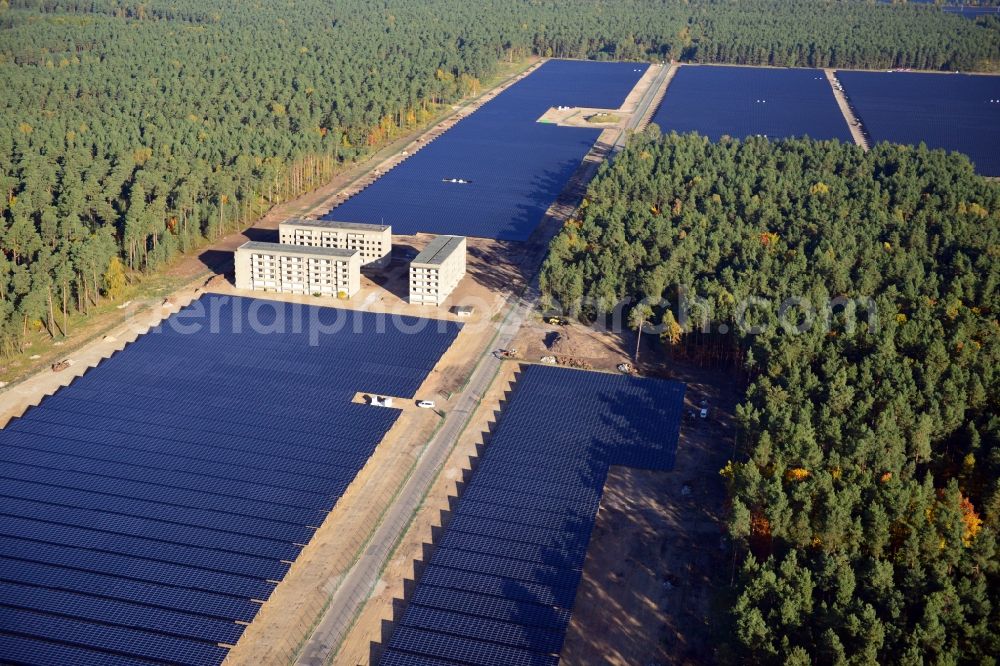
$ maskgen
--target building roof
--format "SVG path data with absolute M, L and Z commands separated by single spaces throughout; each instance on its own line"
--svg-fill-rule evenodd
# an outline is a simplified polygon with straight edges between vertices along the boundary
M 249 241 L 238 247 L 237 251 L 241 250 L 298 256 L 317 256 L 331 258 L 346 259 L 356 254 L 360 254 L 360 250 L 322 247 L 313 247 L 255 241 Z
M 419 264 L 431 266 L 436 266 L 440 265 L 457 250 L 464 246 L 465 241 L 465 237 L 444 235 L 435 237 L 412 261 L 411 264 Z
M 317 228 L 329 229 L 352 230 L 375 232 L 381 232 L 392 229 L 389 225 L 372 224 L 329 220 L 317 220 L 294 218 L 279 223 L 283 226 L 293 226 Z

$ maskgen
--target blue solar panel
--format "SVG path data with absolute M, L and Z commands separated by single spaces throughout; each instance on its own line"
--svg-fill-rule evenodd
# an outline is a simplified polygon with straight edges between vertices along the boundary
M 494 556 L 468 551 L 439 548 L 433 559 L 435 565 L 454 569 L 503 577 L 540 585 L 570 588 L 574 589 L 579 581 L 579 570 L 542 565 L 522 560 Z
M 724 134 L 741 139 L 749 136 L 762 135 L 773 139 L 806 136 L 816 139 L 838 139 L 847 143 L 853 139 L 823 71 L 815 69 L 793 69 L 705 66 L 681 66 L 670 83 L 661 105 L 651 120 L 665 133 L 672 131 L 683 133 L 695 131 L 716 141 Z
M 573 604 L 575 589 L 553 585 L 469 571 L 439 567 L 434 564 L 432 558 L 432 564 L 427 567 L 421 578 L 421 584 L 425 579 L 428 584 L 527 602 L 543 605 L 571 608 Z
M 201 510 L 139 500 L 92 492 L 87 492 L 50 485 L 24 482 L 7 478 L 0 485 L 0 497 L 13 497 L 48 502 L 66 506 L 92 509 L 169 521 L 182 517 L 187 524 L 196 526 L 276 539 L 293 543 L 304 543 L 312 536 L 313 530 L 307 526 L 227 513 Z
M 837 75 L 843 86 L 852 106 L 872 140 L 917 145 L 923 142 L 929 147 L 961 152 L 969 156 L 980 174 L 1000 177 L 1000 81 L 1000 77 L 956 74 L 904 73 L 838 71 Z
M 462 666 L 457 662 L 432 658 L 410 653 L 405 653 L 388 650 L 383 655 L 380 662 L 383 666 Z
M 439 547 L 479 553 L 558 567 L 575 567 L 586 552 L 585 542 L 574 546 L 559 545 L 558 542 L 564 533 L 560 531 L 553 531 L 553 546 L 542 546 L 515 541 L 499 535 L 495 538 L 451 530 L 447 530 Z M 588 535 L 590 531 L 589 525 L 586 532 Z
M 7 662 L 14 664 L 71 664 L 75 666 L 149 666 L 156 662 L 98 651 L 18 636 L 0 634 L 0 653 Z
M 554 201 L 600 134 L 598 129 L 562 127 L 536 122 L 548 108 L 558 106 L 618 108 L 648 66 L 631 63 L 606 63 L 553 60 L 518 82 L 327 215 L 331 219 L 390 224 L 397 235 L 421 232 L 454 234 L 514 240 L 528 239 L 549 206 Z M 453 178 L 465 179 L 467 184 L 443 182 Z
M 0 430 L 0 659 L 31 663 L 220 663 L 227 651 L 218 644 L 233 644 L 274 588 L 397 418 L 398 412 L 351 403 L 357 391 L 412 397 L 461 328 L 455 323 L 401 317 L 397 325 L 388 316 L 208 294 Z M 326 329 L 309 328 L 309 322 L 324 321 Z M 214 323 L 201 315 L 215 311 Z
M 542 653 L 558 653 L 562 646 L 563 634 L 558 630 L 550 630 L 499 621 L 421 606 L 413 605 L 407 615 L 407 626 L 450 634 L 467 638 L 498 643 Z
M 0 630 L 11 634 L 39 638 L 86 648 L 102 649 L 128 656 L 194 666 L 209 663 L 220 663 L 226 653 L 225 649 L 209 643 L 178 638 L 161 633 L 136 630 L 119 625 L 110 626 L 58 616 L 11 608 L 0 607 Z
M 320 524 L 326 515 L 325 511 L 261 502 L 204 491 L 193 491 L 160 484 L 136 482 L 116 478 L 111 486 L 107 478 L 99 473 L 62 470 L 56 471 L 50 470 L 40 481 L 47 485 L 113 494 L 118 496 L 151 500 L 182 506 L 250 516 L 264 515 L 271 519 L 316 526 Z M 37 466 L 7 462 L 0 467 L 0 478 L 22 480 L 38 484 L 40 475 Z
M 506 505 L 473 500 L 466 495 L 456 511 L 457 515 L 467 515 L 520 525 L 525 525 L 557 530 L 572 530 L 574 526 L 578 526 L 589 531 L 593 516 L 574 512 L 572 504 L 564 506 L 562 510 L 552 511 L 553 506 L 551 500 L 545 499 L 546 509 L 533 509 L 522 507 L 515 511 Z
M 615 464 L 669 470 L 673 464 L 685 387 L 681 383 L 531 365 L 524 370 L 479 463 L 390 643 L 383 664 L 405 664 L 409 658 L 456 660 L 472 664 L 507 663 L 556 663 L 573 605 L 608 467 Z
M 260 606 L 250 599 L 266 600 L 274 584 L 252 581 L 259 589 L 255 591 L 236 585 L 222 592 L 184 586 L 198 586 L 201 581 L 198 577 L 180 579 L 157 575 L 170 569 L 122 557 L 110 558 L 66 548 L 60 549 L 49 544 L 19 543 L 12 539 L 4 539 L 1 579 L 54 589 L 59 589 L 185 612 L 195 615 L 250 622 Z M 39 557 L 38 561 L 19 560 L 5 557 L 10 551 L 24 557 Z M 110 575 L 100 571 L 114 571 Z
M 234 644 L 242 633 L 244 627 L 231 621 L 225 621 L 142 605 L 129 603 L 70 592 L 0 582 L 0 596 L 23 609 L 71 616 L 85 620 L 109 623 L 184 637 Z
M 558 657 L 516 648 L 493 642 L 479 641 L 443 633 L 431 632 L 406 626 L 398 628 L 393 637 L 392 649 L 422 655 L 439 657 L 486 666 L 557 666 Z
M 549 605 L 539 604 L 433 586 L 422 580 L 415 591 L 411 604 L 443 609 L 476 617 L 486 618 L 529 627 L 535 626 L 556 630 L 564 630 L 568 625 L 570 618 L 570 610 Z

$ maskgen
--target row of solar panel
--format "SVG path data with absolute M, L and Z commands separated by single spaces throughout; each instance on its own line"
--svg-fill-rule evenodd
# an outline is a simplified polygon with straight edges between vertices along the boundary
M 267 432 L 266 437 L 272 437 L 270 431 L 283 430 L 291 435 L 301 433 L 325 436 L 330 434 L 332 425 L 314 420 L 289 420 L 288 428 L 280 428 L 273 415 L 259 412 L 247 404 L 235 413 L 222 414 L 209 406 L 196 403 L 180 403 L 139 396 L 128 399 L 128 395 L 89 390 L 81 387 L 71 386 L 45 400 L 45 408 L 56 408 L 65 407 L 67 411 L 102 414 L 115 413 L 128 420 L 136 420 L 144 418 L 149 422 L 162 423 L 164 419 L 176 422 L 178 419 L 214 421 L 221 428 L 225 427 L 246 432 Z M 353 412 L 360 416 L 365 415 L 364 405 L 345 406 L 341 411 L 340 427 L 344 433 L 350 432 L 346 417 Z M 376 423 L 380 420 L 385 423 L 386 416 L 371 415 L 368 420 Z M 339 402 L 351 404 L 341 398 Z
M 226 649 L 204 642 L 178 638 L 159 632 L 143 631 L 120 625 L 110 627 L 104 624 L 87 622 L 61 616 L 0 606 L 0 625 L 3 631 L 17 635 L 40 638 L 55 642 L 69 643 L 89 648 L 108 650 L 127 656 L 194 666 L 210 663 L 219 663 L 226 654 Z
M 117 441 L 118 436 L 132 439 L 136 448 L 141 447 L 148 438 L 163 443 L 157 444 L 174 450 L 190 448 L 206 451 L 212 450 L 231 451 L 234 457 L 240 457 L 244 454 L 270 455 L 277 470 L 287 465 L 290 469 L 298 468 L 300 462 L 322 465 L 336 462 L 336 466 L 361 464 L 368 458 L 366 443 L 345 435 L 334 439 L 326 439 L 320 435 L 307 436 L 297 432 L 300 444 L 293 444 L 280 438 L 273 439 L 214 432 L 211 440 L 204 437 L 204 431 L 181 425 L 177 427 L 160 426 L 151 432 L 149 424 L 88 414 L 84 420 L 79 413 L 46 406 L 45 409 L 31 410 L 22 418 L 8 426 L 13 431 L 35 432 L 42 434 L 48 426 L 55 429 L 69 426 L 76 428 L 76 438 L 88 439 L 92 432 L 108 434 L 108 442 Z M 393 422 L 396 413 L 390 410 L 383 410 L 388 417 L 381 422 L 359 419 L 359 428 L 386 428 L 381 424 Z M 275 442 L 283 444 L 279 452 L 274 449 Z M 373 411 L 357 413 L 367 416 Z M 52 430 L 52 434 L 59 434 L 62 430 Z M 369 438 L 373 435 L 364 433 Z
M 241 448 L 230 448 L 192 442 L 180 442 L 153 435 L 141 435 L 102 431 L 86 427 L 76 427 L 39 420 L 22 420 L 13 425 L 15 432 L 75 440 L 79 442 L 100 445 L 110 453 L 117 452 L 120 456 L 120 449 L 149 452 L 151 456 L 147 463 L 158 458 L 165 459 L 169 456 L 237 468 L 268 470 L 296 475 L 292 487 L 307 487 L 317 479 L 324 479 L 348 469 L 355 469 L 364 463 L 365 455 L 351 451 L 327 451 L 315 461 L 296 459 L 277 455 L 272 447 L 268 448 L 255 439 Z M 165 450 L 171 452 L 167 454 L 158 453 Z M 302 485 L 302 479 L 306 479 L 306 485 Z
M 127 515 L 169 522 L 177 522 L 181 524 L 279 540 L 290 543 L 305 543 L 312 537 L 313 529 L 291 522 L 281 522 L 265 517 L 239 515 L 231 513 L 177 506 L 168 503 L 144 501 L 102 492 L 84 491 L 56 486 L 50 484 L 30 483 L 7 478 L 0 485 L 0 496 L 47 502 L 64 506 L 104 511 L 114 514 Z
M 532 365 L 522 373 L 494 434 L 422 578 L 383 659 L 384 664 L 419 664 L 425 659 L 481 664 L 502 663 L 556 663 L 570 615 L 607 470 L 620 456 L 635 457 L 620 444 L 626 437 L 634 450 L 648 449 L 656 468 L 668 468 L 676 444 L 684 385 Z M 556 386 L 575 395 L 572 402 L 548 399 Z M 557 445 L 550 445 L 552 435 L 559 433 Z M 649 418 L 648 410 L 653 408 L 658 418 Z
M 355 391 L 389 387 L 411 396 L 459 331 L 451 322 L 409 335 L 393 330 L 355 334 L 350 326 L 310 347 L 305 337 L 203 329 L 184 335 L 176 330 L 145 336 L 0 430 L 0 660 L 50 664 L 219 663 L 227 651 L 218 645 L 234 643 L 265 599 L 397 418 L 398 411 L 374 409 L 349 402 Z M 255 300 L 207 295 L 190 308 L 248 313 Z M 397 367 L 381 367 L 386 354 L 401 361 Z M 353 338 L 350 344 L 336 344 L 337 338 Z
M 573 567 L 585 553 L 590 527 L 585 522 L 575 525 L 570 525 L 552 530 L 553 535 L 558 537 L 549 544 L 540 544 L 521 541 L 511 537 L 518 537 L 522 523 L 508 523 L 509 529 L 501 531 L 492 536 L 461 532 L 455 529 L 449 530 L 440 543 L 441 548 L 467 551 L 549 566 L 566 567 Z
M 395 376 L 391 369 L 377 372 L 354 365 L 344 364 L 328 368 L 326 372 L 353 378 L 349 384 L 343 378 L 325 384 L 317 368 L 308 377 L 302 374 L 269 370 L 255 370 L 251 368 L 234 366 L 211 366 L 207 363 L 199 364 L 193 359 L 181 368 L 165 370 L 149 366 L 131 374 L 130 381 L 136 381 L 156 387 L 174 385 L 192 372 L 200 373 L 199 382 L 207 385 L 232 387 L 234 381 L 240 381 L 249 386 L 254 386 L 262 375 L 267 374 L 273 382 L 301 385 L 303 393 L 312 396 L 312 400 L 301 406 L 306 407 L 320 407 L 325 394 L 328 403 L 335 400 L 349 399 L 358 390 L 375 393 L 385 393 L 390 395 L 405 396 L 415 393 L 427 372 L 401 368 Z M 108 380 L 121 379 L 112 374 Z
M 47 487 L 66 488 L 102 494 L 108 497 L 122 497 L 131 500 L 144 500 L 176 506 L 239 516 L 264 516 L 273 521 L 312 526 L 320 525 L 328 510 L 304 508 L 215 492 L 215 486 L 208 489 L 179 488 L 141 480 L 133 481 L 120 478 L 111 478 L 101 473 L 99 465 L 97 472 L 61 469 L 57 471 L 34 465 L 7 462 L 0 469 L 0 478 L 19 480 L 43 485 Z
M 209 573 L 219 573 L 265 580 L 280 580 L 289 568 L 287 563 L 268 558 L 166 542 L 150 536 L 135 537 L 107 531 L 45 521 L 30 514 L 26 517 L 0 514 L 0 533 L 12 537 L 50 543 L 75 548 L 126 555 L 171 564 L 193 567 Z
M 460 329 L 460 324 L 447 320 L 424 318 L 392 313 L 375 313 L 349 309 L 331 308 L 278 301 L 218 296 L 206 307 L 196 301 L 179 316 L 173 317 L 151 330 L 149 336 L 141 339 L 148 345 L 172 339 L 185 340 L 189 335 L 202 333 L 207 329 L 213 336 L 201 350 L 225 346 L 226 341 L 234 337 L 243 339 L 252 349 L 278 351 L 301 347 L 303 342 L 307 343 L 306 353 L 316 350 L 359 350 L 371 346 L 391 352 L 391 343 L 400 337 L 415 335 L 424 336 L 426 345 L 412 349 L 416 358 L 432 358 L 434 350 L 447 346 L 446 340 Z
M 56 412 L 72 415 L 78 422 L 84 420 L 91 424 L 100 418 L 116 418 L 124 429 L 134 424 L 161 429 L 185 430 L 203 433 L 201 439 L 214 441 L 216 437 L 243 437 L 289 446 L 298 446 L 302 448 L 320 448 L 326 436 L 323 432 L 305 432 L 301 429 L 293 429 L 291 420 L 286 429 L 272 419 L 269 423 L 251 427 L 238 418 L 233 421 L 208 417 L 185 417 L 180 415 L 135 409 L 122 405 L 107 406 L 73 398 L 72 386 L 43 401 L 39 408 L 28 410 L 23 419 L 56 421 L 49 414 Z M 348 423 L 352 417 L 358 417 L 358 432 L 373 438 L 377 428 L 388 429 L 398 416 L 396 410 L 372 410 L 360 405 L 349 405 L 342 402 L 328 406 L 329 411 L 339 411 Z M 337 440 L 329 440 L 329 451 L 354 451 L 367 457 L 374 445 L 354 437 L 339 444 Z M 349 445 L 348 449 L 338 448 Z
M 330 510 L 334 500 L 348 486 L 349 480 L 331 481 L 321 494 L 272 487 L 253 481 L 227 480 L 190 471 L 148 468 L 128 463 L 115 463 L 107 461 L 78 457 L 71 454 L 56 454 L 17 448 L 5 445 L 0 450 L 0 460 L 7 464 L 20 464 L 48 470 L 52 473 L 63 470 L 95 474 L 108 479 L 118 479 L 155 484 L 164 487 L 198 491 L 318 510 Z M 69 440 L 61 440 L 67 442 L 67 446 L 73 447 Z
M 169 358 L 171 354 L 176 354 L 179 350 L 166 345 L 160 347 L 147 347 L 136 350 L 135 360 L 143 359 L 144 363 L 129 368 L 140 377 L 172 376 L 184 372 L 201 363 L 209 364 L 198 371 L 199 379 L 227 383 L 231 373 L 251 373 L 276 372 L 300 378 L 305 388 L 322 385 L 327 386 L 323 379 L 328 379 L 334 388 L 348 381 L 342 377 L 324 378 L 324 370 L 346 369 L 376 376 L 390 374 L 390 370 L 398 371 L 401 379 L 412 381 L 434 364 L 434 359 L 386 359 L 385 364 L 379 363 L 374 349 L 365 352 L 363 357 L 351 359 L 347 358 L 312 360 L 306 354 L 298 366 L 283 359 L 271 358 L 255 364 L 247 349 L 227 358 L 220 353 L 207 356 L 191 354 L 181 358 Z M 323 353 L 331 355 L 346 353 L 342 350 L 323 350 Z M 108 376 L 117 376 L 117 366 L 112 366 Z M 272 352 L 253 350 L 265 357 L 272 356 Z M 399 344 L 408 344 L 408 340 L 399 340 L 394 350 L 399 351 Z
M 331 496 L 325 489 L 329 480 L 341 480 L 352 477 L 357 467 L 349 465 L 312 467 L 305 463 L 299 463 L 302 474 L 291 471 L 268 470 L 265 456 L 262 464 L 252 465 L 249 454 L 241 453 L 239 463 L 228 459 L 212 460 L 202 456 L 184 455 L 189 447 L 164 449 L 163 443 L 152 439 L 153 446 L 142 447 L 128 446 L 132 443 L 123 435 L 109 436 L 105 445 L 88 441 L 95 438 L 93 431 L 80 435 L 64 426 L 32 423 L 18 428 L 5 440 L 8 446 L 41 452 L 61 453 L 69 449 L 72 456 L 114 462 L 130 452 L 144 452 L 141 462 L 133 463 L 138 467 L 171 469 L 177 471 L 188 471 L 205 476 L 254 482 L 273 487 L 321 494 L 326 497 Z M 47 432 L 37 433 L 29 430 L 41 430 Z M 171 453 L 157 453 L 168 449 Z M 67 431 L 60 434 L 57 430 Z
M 156 540 L 170 548 L 175 546 L 197 548 L 209 548 L 239 555 L 282 560 L 294 560 L 301 548 L 290 542 L 192 526 L 174 522 L 155 520 L 122 514 L 55 504 L 43 499 L 25 499 L 8 496 L 4 499 L 2 511 L 8 515 L 60 525 L 72 526 L 107 534 Z M 168 529 L 167 538 L 159 538 Z
M 241 451 L 241 457 L 235 460 L 230 452 L 229 457 L 218 459 L 234 466 L 255 467 L 251 462 L 255 453 L 261 460 L 272 459 L 282 460 L 293 471 L 298 471 L 304 463 L 313 462 L 319 465 L 315 473 L 320 476 L 324 475 L 321 471 L 325 464 L 333 473 L 338 468 L 352 467 L 356 462 L 364 460 L 377 443 L 350 438 L 347 434 L 331 433 L 327 447 L 301 446 L 302 454 L 308 459 L 302 460 L 280 455 L 272 448 L 269 452 L 262 444 L 263 439 L 253 439 L 243 442 L 238 446 L 221 447 L 200 442 L 191 442 L 158 436 L 158 432 L 145 435 L 128 432 L 111 432 L 103 441 L 108 445 L 129 448 L 147 448 L 158 445 L 162 447 L 163 439 L 176 442 L 170 446 L 175 453 L 164 455 L 184 455 L 198 450 L 207 461 L 214 451 L 217 457 L 230 450 Z M 80 412 L 64 411 L 59 407 L 91 407 L 101 403 L 85 401 L 85 396 L 77 397 L 78 393 L 73 392 L 70 404 L 63 402 L 53 402 L 43 410 L 34 410 L 11 431 L 27 434 L 34 433 L 98 443 L 101 431 L 88 427 L 81 428 L 48 418 L 49 413 L 65 416 L 76 415 L 78 422 Z M 371 419 L 371 426 L 378 427 L 394 422 L 394 418 Z M 322 432 L 302 433 L 298 431 L 283 431 L 287 433 L 303 434 L 323 438 Z M 259 428 L 258 436 L 268 437 L 268 430 Z M 226 441 L 231 442 L 237 436 L 231 435 Z M 320 458 L 310 462 L 309 457 Z M 363 418 L 359 425 L 365 425 Z
M 8 599 L 17 599 L 16 604 L 26 610 L 71 616 L 90 621 L 122 625 L 137 629 L 167 633 L 183 638 L 205 639 L 234 645 L 242 633 L 242 626 L 231 621 L 220 620 L 137 604 L 132 605 L 77 593 L 29 586 L 13 583 L 0 582 L 0 595 Z
M 147 359 L 147 367 L 137 369 L 146 370 L 147 374 L 155 374 L 175 368 L 182 369 L 191 366 L 193 361 L 206 360 L 216 368 L 232 368 L 237 371 L 242 368 L 257 369 L 263 371 L 281 371 L 301 375 L 304 381 L 309 382 L 310 378 L 321 377 L 316 368 L 352 367 L 375 374 L 385 373 L 386 367 L 397 368 L 409 378 L 413 378 L 415 371 L 424 370 L 433 365 L 435 359 L 427 357 L 408 357 L 398 346 L 398 341 L 392 353 L 388 353 L 384 364 L 374 360 L 366 361 L 365 357 L 371 358 L 371 350 L 362 358 L 353 358 L 330 356 L 323 360 L 304 358 L 300 355 L 297 362 L 281 358 L 276 353 L 266 350 L 254 350 L 266 355 L 257 362 L 246 354 L 248 350 L 232 351 L 232 340 L 225 347 L 229 349 L 228 354 L 221 351 L 204 354 L 191 354 L 181 358 L 162 355 L 181 344 L 150 345 L 137 349 L 136 354 Z M 330 355 L 359 350 L 362 346 L 347 350 L 320 348 L 322 352 Z
M 327 218 L 391 224 L 395 234 L 409 234 L 419 232 L 448 233 L 516 240 L 526 240 L 600 134 L 597 129 L 560 127 L 536 122 L 552 106 L 618 108 L 646 69 L 645 64 L 550 61 L 529 76 L 515 84 L 361 192 L 331 212 Z M 461 178 L 470 182 L 463 184 L 441 182 L 449 178 Z
M 37 587 L 45 587 L 185 612 L 193 615 L 241 621 L 250 621 L 260 606 L 251 600 L 266 600 L 273 590 L 274 583 L 211 572 L 121 555 L 111 555 L 88 551 L 77 551 L 70 547 L 19 539 L 5 535 L 4 543 L 0 545 L 0 561 L 4 565 L 0 578 Z M 5 599 L 5 603 L 23 603 L 19 598 Z
M 260 406 L 265 413 L 283 411 L 291 421 L 322 422 L 332 426 L 341 425 L 337 435 L 352 435 L 356 438 L 364 438 L 370 435 L 364 432 L 354 432 L 344 425 L 344 414 L 351 412 L 351 422 L 372 422 L 386 418 L 384 414 L 373 414 L 357 405 L 347 405 L 356 389 L 330 386 L 325 389 L 319 384 L 315 386 L 303 386 L 299 393 L 291 395 L 274 395 L 270 404 Z M 255 377 L 239 377 L 245 381 L 254 383 L 247 386 L 245 391 L 234 392 L 231 385 L 203 378 L 192 382 L 195 389 L 204 391 L 211 404 L 223 409 L 240 408 L 247 412 L 246 406 L 265 395 L 264 387 L 259 387 Z M 135 389 L 142 395 L 161 399 L 182 380 L 172 375 L 152 376 Z M 81 389 L 101 388 L 101 382 L 116 384 L 118 379 L 114 376 L 99 381 L 78 383 Z M 360 383 L 367 378 L 348 368 L 338 368 L 330 371 L 355 376 Z M 267 383 L 293 382 L 294 378 L 271 377 Z M 241 415 L 227 417 L 228 421 L 242 421 Z M 178 404 L 194 402 L 189 398 L 179 400 Z M 336 402 L 338 409 L 330 411 L 329 407 Z

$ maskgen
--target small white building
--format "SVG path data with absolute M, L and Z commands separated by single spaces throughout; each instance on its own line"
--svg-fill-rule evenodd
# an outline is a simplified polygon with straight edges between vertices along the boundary
M 346 249 L 355 249 L 360 251 L 362 265 L 385 266 L 390 260 L 392 241 L 391 226 L 326 220 L 289 219 L 279 224 L 279 240 L 281 244 Z
M 360 288 L 361 255 L 359 250 L 321 247 L 303 247 L 264 242 L 250 241 L 237 248 L 235 255 L 235 282 L 238 289 L 327 296 L 352 297 Z
M 409 273 L 409 285 L 410 303 L 442 305 L 466 273 L 466 238 L 458 236 L 437 236 L 411 261 Z

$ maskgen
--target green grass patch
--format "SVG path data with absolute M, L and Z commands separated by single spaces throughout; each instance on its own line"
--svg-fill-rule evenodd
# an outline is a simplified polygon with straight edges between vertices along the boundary
M 597 113 L 586 118 L 587 122 L 594 124 L 607 124 L 620 122 L 621 118 L 615 114 L 607 113 Z

